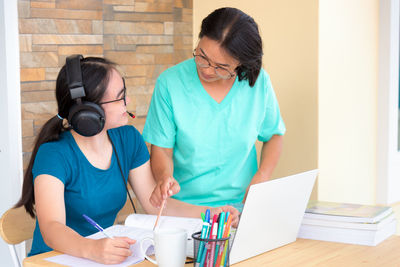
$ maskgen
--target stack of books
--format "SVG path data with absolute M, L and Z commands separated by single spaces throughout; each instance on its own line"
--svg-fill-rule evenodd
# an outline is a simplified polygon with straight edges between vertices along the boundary
M 397 221 L 391 207 L 387 206 L 374 206 L 353 204 L 316 201 L 309 204 L 307 208 L 299 231 L 298 238 L 312 239 L 317 240 L 337 242 L 364 245 L 375 246 L 395 233 Z

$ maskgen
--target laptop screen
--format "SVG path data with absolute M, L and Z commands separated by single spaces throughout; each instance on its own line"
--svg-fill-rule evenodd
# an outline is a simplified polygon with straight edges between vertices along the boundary
M 240 221 L 232 242 L 229 258 L 231 265 L 235 263 L 260 254 L 295 241 L 300 227 L 303 216 L 317 176 L 317 170 L 313 170 L 281 178 L 272 180 L 257 184 L 251 186 L 241 215 Z

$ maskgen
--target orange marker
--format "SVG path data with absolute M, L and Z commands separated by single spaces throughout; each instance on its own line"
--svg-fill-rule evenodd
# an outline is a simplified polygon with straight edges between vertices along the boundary
M 230 214 L 227 221 L 225 229 L 223 236 L 223 238 L 224 238 L 228 237 L 230 230 L 232 219 L 232 214 Z M 217 261 L 215 266 L 220 266 L 221 261 L 223 254 L 225 245 L 227 244 L 227 240 L 224 244 L 220 246 Z

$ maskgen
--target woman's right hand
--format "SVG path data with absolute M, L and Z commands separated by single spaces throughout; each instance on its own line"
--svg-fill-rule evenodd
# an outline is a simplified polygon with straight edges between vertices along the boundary
M 178 193 L 180 191 L 180 187 L 178 182 L 172 177 L 167 177 L 157 182 L 157 183 L 150 197 L 150 202 L 154 207 L 159 208 L 162 204 L 163 200 L 173 195 Z
M 130 246 L 136 242 L 136 240 L 131 239 L 127 237 L 114 237 L 113 239 L 109 238 L 105 238 L 96 240 L 92 240 L 90 248 L 90 253 L 87 258 L 100 263 L 105 264 L 118 264 L 123 262 L 126 258 L 132 254 L 131 249 L 130 251 Z
M 230 212 L 230 213 L 232 216 L 232 221 L 231 226 L 235 228 L 237 228 L 239 221 L 239 217 L 240 213 L 237 209 L 232 206 L 229 205 L 225 205 L 225 206 L 210 208 L 211 218 L 215 215 L 213 214 L 219 214 L 222 212 Z

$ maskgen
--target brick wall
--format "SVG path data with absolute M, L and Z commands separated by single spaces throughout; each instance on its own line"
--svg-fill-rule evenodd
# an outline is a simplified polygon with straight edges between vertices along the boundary
M 65 62 L 65 58 L 71 54 L 82 54 L 86 56 L 104 56 L 118 64 L 126 80 L 127 91 L 131 99 L 128 110 L 133 111 L 137 117 L 129 122 L 141 131 L 143 126 L 156 79 L 161 72 L 170 66 L 190 57 L 192 52 L 192 0 L 40 0 L 34 1 L 18 0 L 19 22 L 21 78 L 22 129 L 24 164 L 25 170 L 32 151 L 35 137 L 45 121 L 57 113 L 57 107 L 55 99 L 55 81 L 59 70 Z

